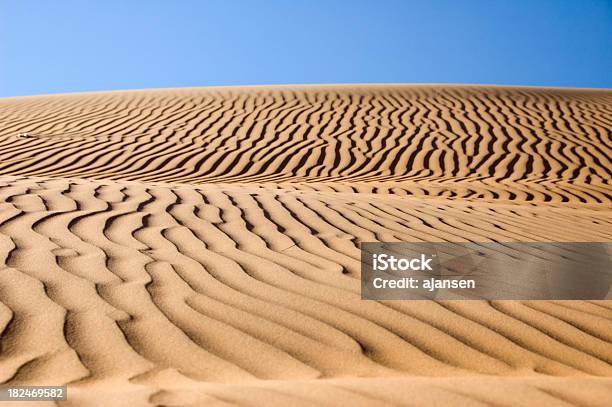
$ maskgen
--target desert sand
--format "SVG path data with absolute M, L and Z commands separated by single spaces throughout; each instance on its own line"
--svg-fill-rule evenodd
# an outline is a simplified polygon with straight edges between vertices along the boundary
M 0 383 L 14 385 L 69 385 L 69 398 L 59 406 L 433 406 L 470 405 L 609 406 L 612 399 L 612 301 L 365 301 L 360 298 L 359 243 L 378 241 L 518 241 L 600 242 L 612 240 L 611 160 L 612 91 L 480 86 L 347 85 L 177 89 L 42 96 L 0 99 Z

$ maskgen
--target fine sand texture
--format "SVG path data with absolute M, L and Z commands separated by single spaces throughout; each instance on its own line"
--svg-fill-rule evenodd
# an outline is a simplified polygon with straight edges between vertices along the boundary
M 612 399 L 612 301 L 365 301 L 360 299 L 360 242 L 402 241 L 609 242 L 612 238 L 612 91 L 480 86 L 348 85 L 178 89 L 62 95 L 0 99 L 0 383 L 6 385 L 69 385 L 68 398 L 58 406 L 520 406 L 609 406 Z

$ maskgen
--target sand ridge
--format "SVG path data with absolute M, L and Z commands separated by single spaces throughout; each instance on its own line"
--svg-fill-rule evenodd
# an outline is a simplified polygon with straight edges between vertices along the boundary
M 0 172 L 6 174 L 200 183 L 331 183 L 357 185 L 371 190 L 389 185 L 414 193 L 464 197 L 492 196 L 524 201 L 609 202 L 610 155 L 610 105 L 612 97 L 610 91 L 460 86 L 397 86 L 223 88 L 117 92 L 5 99 L 0 102 L 0 145 L 3 155 Z M 29 133 L 30 139 L 15 139 L 17 133 Z
M 372 241 L 611 241 L 612 221 L 610 199 L 612 96 L 610 91 L 462 86 L 352 86 L 221 88 L 119 92 L 0 99 L 0 382 L 11 384 L 70 384 L 76 397 L 59 405 L 96 405 L 94 393 L 116 398 L 115 405 L 260 405 L 263 399 L 271 405 L 326 405 L 311 392 L 329 394 L 328 406 L 346 399 L 357 405 L 497 404 L 477 388 L 488 384 L 515 406 L 532 396 L 549 405 L 597 405 L 592 395 L 612 394 L 612 307 L 608 301 L 376 302 L 359 299 L 359 243 Z M 413 397 L 387 390 L 396 386 L 415 389 Z M 580 390 L 579 379 L 594 389 L 591 395 Z

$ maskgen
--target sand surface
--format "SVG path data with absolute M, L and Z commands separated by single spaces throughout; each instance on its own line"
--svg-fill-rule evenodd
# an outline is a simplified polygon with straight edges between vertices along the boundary
M 378 302 L 360 300 L 359 243 L 377 241 L 610 241 L 612 237 L 611 161 L 612 91 L 458 86 L 314 86 L 191 89 L 98 93 L 0 99 L 0 383 L 18 385 L 69 384 L 69 399 L 59 406 L 230 406 L 352 406 L 549 405 L 606 406 L 612 398 L 612 301 Z

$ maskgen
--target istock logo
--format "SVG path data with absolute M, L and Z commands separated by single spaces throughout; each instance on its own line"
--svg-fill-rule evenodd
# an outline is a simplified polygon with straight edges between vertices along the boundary
M 373 254 L 373 271 L 385 271 L 389 270 L 394 271 L 405 271 L 410 270 L 419 271 L 423 271 L 427 270 L 432 271 L 430 264 L 433 260 L 433 258 L 421 253 L 420 258 L 397 258 L 393 255 L 381 254 Z

